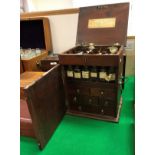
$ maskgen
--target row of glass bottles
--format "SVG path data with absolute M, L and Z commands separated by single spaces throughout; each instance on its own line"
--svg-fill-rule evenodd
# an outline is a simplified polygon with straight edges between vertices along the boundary
M 42 52 L 42 50 L 38 48 L 34 49 L 28 48 L 29 49 L 24 49 L 20 48 L 20 55 L 22 59 L 29 59 L 37 56 L 41 54 Z
M 90 67 L 86 66 L 71 66 L 71 65 L 66 67 L 66 76 L 69 78 L 76 79 L 91 80 L 96 81 L 100 80 L 98 81 L 110 82 L 114 82 L 116 77 L 115 72 L 115 68 L 113 67 L 98 67 L 94 66 Z

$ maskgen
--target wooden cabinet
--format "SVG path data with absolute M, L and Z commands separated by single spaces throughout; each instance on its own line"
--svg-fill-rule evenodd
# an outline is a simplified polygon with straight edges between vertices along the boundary
M 122 87 L 123 63 L 123 57 L 124 47 L 126 42 L 127 24 L 128 19 L 129 3 L 121 3 L 119 4 L 113 4 L 80 8 L 77 36 L 77 46 L 58 55 L 59 59 L 59 63 L 32 83 L 24 87 L 24 94 L 26 99 L 32 122 L 35 135 L 41 148 L 43 148 L 46 144 L 56 128 L 63 117 L 65 113 L 73 115 L 109 121 L 118 122 L 122 101 L 121 97 Z M 117 49 L 114 54 L 109 49 Z
M 124 57 L 123 59 L 124 47 L 126 43 L 127 28 L 129 7 L 129 3 L 122 3 L 116 4 L 80 8 L 77 36 L 77 46 L 59 55 L 59 62 L 63 67 L 63 76 L 67 84 L 65 84 L 68 100 L 68 108 L 67 113 L 69 114 L 110 121 L 118 122 L 119 118 L 122 101 L 121 94 L 122 90 L 124 65 L 123 66 Z M 96 79 L 94 82 L 91 78 L 90 73 L 93 68 L 96 68 Z M 82 73 L 87 73 L 87 79 L 82 77 Z M 79 77 L 75 77 L 77 69 L 79 73 Z M 73 76 L 71 78 L 68 72 L 73 72 Z M 113 53 L 112 49 L 118 49 Z M 110 74 L 113 79 L 109 80 Z M 113 72 L 111 75 L 111 70 Z

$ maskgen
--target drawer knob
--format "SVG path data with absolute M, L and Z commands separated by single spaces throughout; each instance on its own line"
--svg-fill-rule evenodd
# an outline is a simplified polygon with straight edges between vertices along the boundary
M 118 84 L 121 85 L 122 85 L 123 81 L 122 83 L 122 79 L 119 79 Z
M 80 91 L 80 89 L 77 89 L 77 93 L 81 92 Z
M 92 99 L 89 99 L 89 103 L 93 102 L 92 101 Z
M 77 101 L 77 97 L 74 97 L 73 100 L 75 103 Z
M 104 114 L 104 110 L 102 109 L 101 108 L 101 113 Z
M 105 94 L 103 93 L 105 92 L 101 91 L 101 95 Z
M 78 106 L 78 110 L 81 111 L 82 109 L 82 107 L 80 106 Z
M 39 69 L 41 66 L 41 62 L 40 61 L 36 61 L 36 65 Z
M 105 101 L 104 105 L 107 106 L 108 106 L 109 102 L 107 101 Z

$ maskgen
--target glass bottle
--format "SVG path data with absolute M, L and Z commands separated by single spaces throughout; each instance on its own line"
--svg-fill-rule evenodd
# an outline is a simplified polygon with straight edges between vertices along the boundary
M 96 81 L 98 79 L 98 75 L 97 68 L 94 66 L 91 68 L 90 75 L 91 80 Z
M 67 77 L 69 78 L 73 78 L 73 70 L 72 66 L 69 65 L 67 69 Z
M 88 80 L 90 76 L 90 73 L 88 69 L 88 66 L 84 66 L 82 70 L 82 78 L 86 80 Z
M 115 71 L 114 67 L 110 67 L 108 73 L 108 82 L 112 83 L 115 82 L 116 77 L 115 72 Z
M 74 69 L 74 78 L 77 79 L 81 79 L 81 71 L 79 67 L 80 66 L 76 66 Z
M 40 55 L 41 53 L 41 49 L 37 48 L 36 49 L 36 55 Z
M 107 72 L 105 67 L 101 67 L 103 68 L 100 68 L 99 73 L 99 77 L 100 81 L 104 81 L 105 82 L 107 78 Z

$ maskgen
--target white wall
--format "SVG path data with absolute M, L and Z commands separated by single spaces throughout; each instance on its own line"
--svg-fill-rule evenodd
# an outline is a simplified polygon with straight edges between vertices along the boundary
M 35 11 L 43 11 L 52 10 L 56 10 L 68 8 L 72 8 L 73 7 L 72 2 L 72 0 L 31 0 L 35 8 Z
M 69 15 L 63 15 L 49 16 L 51 30 L 52 38 L 53 49 L 54 53 L 59 53 L 63 52 L 68 49 L 74 47 L 76 42 L 77 26 L 78 18 L 78 14 L 71 14 Z

